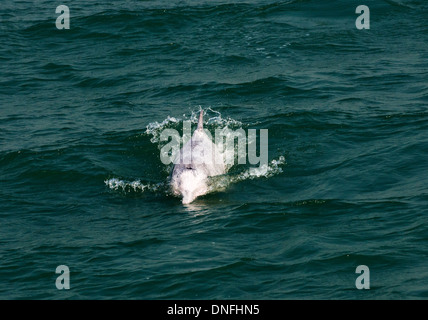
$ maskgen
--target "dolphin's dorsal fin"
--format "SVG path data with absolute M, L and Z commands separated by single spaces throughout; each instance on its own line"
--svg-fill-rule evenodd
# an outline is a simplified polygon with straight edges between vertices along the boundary
M 203 110 L 200 111 L 200 112 L 198 124 L 197 130 L 203 130 Z

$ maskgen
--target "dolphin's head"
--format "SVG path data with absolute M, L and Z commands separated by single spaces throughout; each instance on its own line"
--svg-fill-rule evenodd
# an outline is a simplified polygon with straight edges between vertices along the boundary
M 182 196 L 182 204 L 188 204 L 194 201 L 197 197 L 205 194 L 208 192 L 207 179 L 207 175 L 199 170 L 192 168 L 184 168 L 173 178 L 173 187 L 174 193 Z

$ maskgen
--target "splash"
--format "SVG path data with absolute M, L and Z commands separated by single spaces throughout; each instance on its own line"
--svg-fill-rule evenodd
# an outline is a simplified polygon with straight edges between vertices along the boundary
M 135 192 L 142 192 L 149 191 L 156 192 L 165 189 L 165 182 L 161 183 L 148 183 L 144 184 L 139 180 L 131 181 L 123 180 L 116 178 L 112 178 L 104 181 L 107 186 L 113 190 L 120 190 L 126 192 L 134 191 Z
M 286 165 L 285 156 L 280 156 L 277 161 L 274 159 L 267 164 L 262 165 L 258 168 L 250 168 L 232 178 L 232 182 L 237 182 L 247 180 L 252 180 L 258 178 L 269 178 L 274 176 L 283 172 L 282 166 Z
M 157 121 L 150 123 L 146 126 L 145 134 L 151 136 L 150 142 L 158 144 L 158 148 L 161 149 L 162 145 L 161 146 L 160 136 L 163 130 L 170 128 L 175 129 L 182 129 L 183 123 L 185 121 L 191 121 L 192 126 L 196 126 L 198 122 L 199 114 L 200 110 L 196 111 L 192 111 L 190 115 L 188 116 L 184 114 L 182 118 L 171 117 L 169 116 L 161 122 L 157 122 Z M 223 128 L 221 129 L 242 127 L 244 125 L 240 121 L 233 119 L 229 117 L 223 118 L 220 112 L 207 108 L 204 112 L 205 116 L 204 127 L 213 128 Z
M 160 139 L 160 135 L 161 133 L 164 129 L 172 127 L 172 124 L 176 124 L 180 122 L 182 120 L 177 118 L 168 116 L 167 119 L 163 120 L 161 123 L 157 122 L 153 122 L 148 125 L 147 125 L 145 133 L 152 136 L 153 137 L 149 140 L 153 143 L 159 143 Z
M 248 168 L 241 173 L 224 175 L 211 178 L 209 188 L 210 192 L 218 192 L 226 190 L 229 185 L 233 183 L 241 182 L 247 180 L 251 180 L 261 178 L 270 178 L 279 174 L 283 173 L 282 167 L 287 164 L 284 156 L 281 156 L 277 159 L 273 159 L 267 164 L 265 164 L 257 168 Z
M 281 155 L 276 159 L 274 159 L 269 162 L 258 167 L 248 167 L 248 165 L 238 165 L 243 169 L 239 172 L 229 173 L 234 165 L 227 165 L 227 169 L 226 174 L 220 176 L 210 177 L 209 186 L 209 193 L 225 191 L 230 184 L 250 180 L 264 178 L 270 178 L 276 175 L 283 173 L 283 167 L 286 163 L 285 157 Z M 200 110 L 192 111 L 190 115 L 183 114 L 183 117 L 179 118 L 169 116 L 161 122 L 152 122 L 147 125 L 144 134 L 150 136 L 150 141 L 156 145 L 160 151 L 166 142 L 161 141 L 160 137 L 163 130 L 168 129 L 174 129 L 178 130 L 182 129 L 184 121 L 190 121 L 193 131 L 197 125 Z M 168 178 L 164 182 L 156 183 L 145 183 L 140 180 L 124 180 L 117 178 L 111 178 L 104 181 L 111 190 L 127 192 L 160 192 L 166 195 L 171 195 Z M 213 132 L 218 129 L 227 136 L 231 134 L 228 130 L 242 129 L 249 126 L 229 117 L 223 117 L 220 112 L 208 108 L 204 110 L 205 116 L 204 127 Z M 225 152 L 232 152 L 236 158 L 238 154 L 237 150 L 238 144 L 234 145 L 235 150 L 225 150 Z M 172 164 L 164 166 L 165 173 L 169 173 L 172 169 Z

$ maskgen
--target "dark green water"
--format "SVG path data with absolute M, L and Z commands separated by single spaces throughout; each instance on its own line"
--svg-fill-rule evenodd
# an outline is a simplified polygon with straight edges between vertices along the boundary
M 81 1 L 63 2 L 70 7 L 70 30 L 58 30 L 55 26 L 57 4 L 47 1 L 0 1 L 0 299 L 428 299 L 428 80 L 428 6 L 426 1 L 222 1 Z M 222 127 L 269 130 L 269 166 L 266 174 L 249 175 L 249 165 L 236 165 L 226 174 L 227 188 L 201 197 L 187 207 L 169 193 L 165 185 L 171 168 L 161 163 L 159 133 L 166 128 L 181 129 L 184 120 L 195 119 L 198 109 L 206 109 L 205 126 L 211 131 Z M 370 30 L 357 30 L 355 8 L 362 3 L 370 7 Z M 70 267 L 70 290 L 57 290 L 55 268 L 61 264 Z M 355 285 L 357 265 L 367 265 L 370 270 L 370 290 L 358 290 Z

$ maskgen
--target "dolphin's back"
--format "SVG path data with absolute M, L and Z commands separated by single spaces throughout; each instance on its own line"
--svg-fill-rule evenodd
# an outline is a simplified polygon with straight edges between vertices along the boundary
M 213 176 L 225 173 L 224 159 L 223 154 L 220 153 L 215 145 L 204 131 L 205 130 L 196 130 L 191 138 L 183 147 L 180 151 L 180 158 L 179 165 L 177 162 L 176 166 L 181 165 L 193 169 L 198 168 L 204 170 L 208 176 Z
M 203 129 L 203 111 L 201 110 L 199 117 L 198 126 L 191 138 L 182 148 L 177 156 L 181 158 L 174 162 L 176 163 L 174 171 L 179 171 L 186 168 L 189 169 L 198 169 L 204 171 L 209 176 L 224 174 L 225 172 L 224 158 L 210 138 Z
M 183 203 L 189 203 L 199 196 L 209 192 L 207 177 L 224 174 L 226 168 L 224 162 L 224 158 L 203 128 L 203 111 L 201 110 L 199 117 L 198 126 L 191 138 L 183 147 L 178 154 L 174 162 L 175 164 L 171 174 L 170 183 L 174 194 L 183 196 Z

